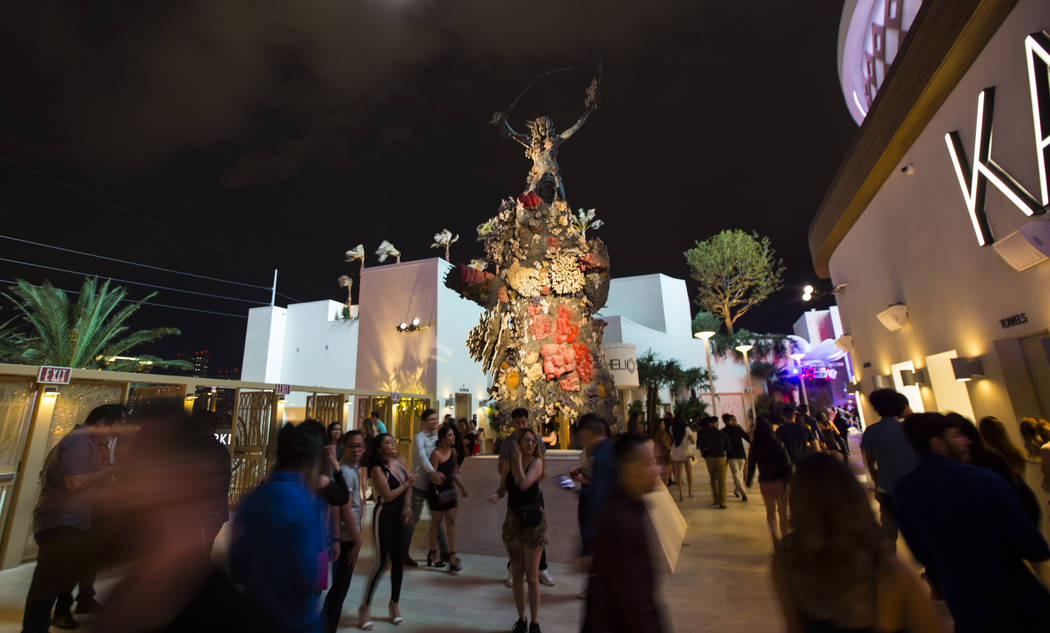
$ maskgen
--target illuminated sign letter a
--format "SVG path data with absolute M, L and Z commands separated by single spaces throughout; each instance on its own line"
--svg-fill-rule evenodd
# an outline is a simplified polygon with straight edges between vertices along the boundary
M 994 241 L 984 207 L 987 182 L 991 183 L 1022 212 L 1029 216 L 1045 212 L 1048 202 L 1047 167 L 1050 162 L 1050 140 L 1045 131 L 1050 131 L 1050 90 L 1048 86 L 1048 72 L 1050 68 L 1050 39 L 1044 31 L 1027 36 L 1025 43 L 1027 63 L 1040 188 L 1039 201 L 1005 171 L 991 158 L 992 132 L 995 89 L 987 88 L 979 93 L 974 145 L 974 165 L 971 169 L 958 132 L 953 130 L 944 136 L 979 245 L 984 246 Z M 1037 57 L 1040 63 L 1037 70 Z

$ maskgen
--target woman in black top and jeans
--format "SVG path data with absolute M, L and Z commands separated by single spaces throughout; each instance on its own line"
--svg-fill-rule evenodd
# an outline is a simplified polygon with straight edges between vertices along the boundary
M 755 428 L 753 440 L 748 456 L 746 482 L 747 488 L 752 485 L 756 466 L 759 473 L 759 484 L 766 510 L 766 517 L 773 541 L 775 546 L 788 531 L 787 482 L 792 470 L 792 463 L 782 443 L 777 439 L 767 419 L 760 418 Z
M 369 608 L 376 586 L 385 566 L 389 563 L 391 571 L 391 598 L 389 606 L 390 621 L 396 625 L 403 621 L 398 607 L 403 571 L 403 563 L 408 543 L 406 526 L 412 522 L 412 489 L 415 478 L 398 454 L 395 440 L 390 434 L 381 434 L 375 438 L 369 466 L 372 481 L 377 500 L 373 516 L 373 538 L 377 549 L 375 566 L 369 577 L 364 600 L 359 610 L 360 628 L 370 630 L 374 626 L 369 616 Z
M 539 448 L 539 439 L 533 430 L 526 428 L 519 433 L 518 442 L 513 448 L 510 460 L 510 467 L 505 486 L 508 499 L 506 518 L 502 530 L 502 536 L 510 558 L 513 594 L 519 618 L 513 628 L 511 633 L 539 633 L 538 616 L 540 597 L 539 571 L 541 554 L 546 543 L 546 523 L 539 483 L 544 473 L 544 457 Z M 525 614 L 525 590 L 523 579 L 527 582 L 531 624 L 526 625 Z M 489 497 L 489 502 L 496 503 L 501 496 L 498 492 Z

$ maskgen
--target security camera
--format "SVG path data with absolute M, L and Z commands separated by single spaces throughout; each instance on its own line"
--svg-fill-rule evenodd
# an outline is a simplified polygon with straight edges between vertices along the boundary
M 904 175 L 909 176 L 914 175 L 915 171 L 914 165 L 911 163 L 907 163 L 909 164 L 904 165 L 900 170 Z

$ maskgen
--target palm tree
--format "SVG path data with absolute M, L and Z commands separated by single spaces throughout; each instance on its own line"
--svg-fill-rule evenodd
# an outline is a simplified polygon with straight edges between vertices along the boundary
M 676 402 L 676 393 L 683 383 L 684 371 L 679 362 L 674 359 L 663 362 L 661 370 L 663 381 L 663 386 L 668 387 L 671 401 L 670 403 L 673 409 Z
M 191 363 L 179 360 L 164 360 L 150 356 L 139 356 L 134 359 L 117 359 L 136 347 L 181 332 L 174 328 L 159 328 L 129 332 L 126 322 L 145 302 L 154 297 L 155 293 L 121 308 L 120 303 L 125 300 L 126 290 L 120 286 L 111 288 L 108 279 L 100 287 L 96 278 L 86 278 L 75 303 L 65 291 L 56 288 L 46 281 L 40 287 L 20 279 L 4 294 L 18 309 L 30 332 L 18 344 L 18 358 L 22 363 L 123 371 L 138 371 L 154 368 L 192 369 Z
M 659 390 L 663 383 L 663 363 L 659 359 L 658 355 L 651 350 L 637 359 L 637 371 L 640 385 L 646 388 L 646 413 L 647 423 L 655 419 Z
M 683 371 L 682 380 L 682 385 L 690 391 L 691 398 L 696 398 L 698 390 L 710 388 L 710 378 L 707 371 L 698 367 L 694 367 Z

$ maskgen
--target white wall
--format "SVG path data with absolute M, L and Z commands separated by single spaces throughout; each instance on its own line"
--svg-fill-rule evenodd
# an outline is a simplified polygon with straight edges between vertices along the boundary
M 470 358 L 466 345 L 467 336 L 472 328 L 477 325 L 483 309 L 475 303 L 465 299 L 444 286 L 444 277 L 452 265 L 442 259 L 437 259 L 437 303 L 436 348 L 437 370 L 434 390 L 442 406 L 451 393 L 471 393 L 471 410 L 479 415 L 479 422 L 482 416 L 477 411 L 480 402 L 488 397 L 489 378 L 482 372 L 481 365 Z M 456 413 L 453 407 L 441 413 Z
M 281 383 L 309 386 L 320 386 L 340 388 L 355 388 L 358 335 L 358 322 L 339 319 L 345 304 L 335 301 L 324 300 L 290 305 L 287 309 L 287 321 L 281 378 Z
M 943 384 L 944 357 L 929 358 L 954 351 L 965 357 L 993 354 L 995 340 L 1033 335 L 1045 331 L 1050 323 L 1050 263 L 1043 263 L 1020 273 L 1013 270 L 989 246 L 979 247 L 944 139 L 946 132 L 958 129 L 971 164 L 972 160 L 978 94 L 983 88 L 995 86 L 993 159 L 1026 188 L 1038 195 L 1038 179 L 1024 40 L 1029 33 L 1050 27 L 1050 3 L 1038 0 L 1020 0 L 902 160 L 915 166 L 912 177 L 895 170 L 834 252 L 829 263 L 833 284 L 849 284 L 837 300 L 845 328 L 855 339 L 854 366 L 870 390 L 872 374 L 889 374 L 893 364 L 911 360 L 918 368 L 928 365 Z M 1028 219 L 993 186 L 987 186 L 986 209 L 994 235 L 1001 239 Z M 874 315 L 900 300 L 907 304 L 911 323 L 894 333 L 887 332 Z M 958 388 L 938 390 L 927 401 L 960 409 Z M 1025 325 L 1003 329 L 998 320 L 1023 311 L 1029 319 Z M 998 412 L 1017 437 L 1015 420 L 1008 401 L 999 400 Z M 970 386 L 971 401 L 982 393 L 976 384 Z M 974 411 L 982 408 L 974 399 Z
M 244 351 L 241 368 L 241 380 L 276 383 L 280 382 L 280 376 L 284 346 L 287 312 L 285 308 L 268 306 L 249 309 Z
M 359 339 L 357 359 L 357 388 L 410 393 L 431 393 L 436 383 L 436 360 L 435 353 L 437 334 L 437 258 L 364 268 L 360 285 L 360 302 Z M 410 322 L 417 317 L 425 328 L 415 332 L 398 332 L 395 327 L 402 322 Z

